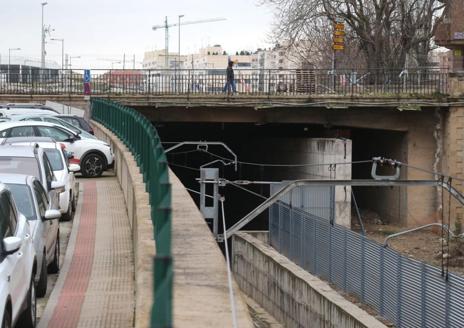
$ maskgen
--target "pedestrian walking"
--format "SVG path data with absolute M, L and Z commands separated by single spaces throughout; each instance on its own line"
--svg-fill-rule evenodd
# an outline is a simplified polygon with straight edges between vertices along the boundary
M 230 61 L 229 60 L 228 65 L 226 72 L 226 83 L 223 89 L 224 94 L 227 90 L 227 92 L 229 95 L 231 91 L 231 88 L 234 95 L 236 92 L 236 86 L 234 77 L 233 62 L 234 61 Z

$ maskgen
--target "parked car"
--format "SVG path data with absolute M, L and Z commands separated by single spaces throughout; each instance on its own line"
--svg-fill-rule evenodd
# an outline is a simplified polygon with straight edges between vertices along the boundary
M 36 255 L 36 260 L 38 269 L 35 276 L 36 291 L 37 297 L 42 297 L 46 294 L 48 281 L 47 272 L 56 273 L 59 271 L 59 258 L 60 254 L 59 241 L 59 220 L 61 213 L 57 210 L 49 209 L 49 200 L 47 194 L 39 180 L 32 176 L 13 174 L 0 174 L 0 181 L 6 185 L 11 192 L 19 212 L 25 216 L 29 223 L 34 247 Z
M 33 115 L 12 115 L 5 117 L 5 121 L 42 121 L 56 124 L 65 127 L 77 134 L 84 139 L 98 139 L 93 135 L 84 130 L 71 124 L 57 116 L 52 116 L 48 114 L 39 114 L 41 113 Z
M 80 171 L 80 165 L 74 163 L 70 164 L 68 161 L 68 157 L 70 153 L 66 152 L 64 144 L 58 143 L 54 140 L 48 137 L 19 137 L 17 138 L 10 138 L 3 141 L 3 145 L 18 146 L 31 146 L 39 145 L 46 153 L 56 179 L 60 183 L 64 184 L 64 192 L 59 193 L 59 209 L 64 220 L 72 220 L 76 207 L 78 195 L 78 188 L 74 174 L 76 172 Z
M 3 117 L 11 115 L 19 115 L 26 114 L 30 115 L 37 114 L 42 114 L 57 115 L 58 113 L 57 111 L 49 107 L 43 105 L 33 104 L 4 104 L 0 106 L 0 117 Z
M 0 148 L 0 173 L 8 173 L 30 175 L 34 176 L 40 180 L 51 201 L 51 209 L 59 209 L 59 193 L 65 190 L 63 183 L 57 181 L 47 155 L 44 150 L 38 146 L 30 147 L 25 147 L 2 145 Z
M 76 115 L 68 115 L 60 114 L 56 116 L 79 128 L 86 131 L 87 132 L 92 135 L 94 135 L 94 133 L 93 129 L 89 123 L 82 117 L 80 117 Z
M 2 327 L 24 327 L 28 328 L 36 326 L 36 296 L 34 279 L 37 269 L 36 257 L 29 225 L 25 216 L 18 212 L 14 201 L 10 191 L 5 185 L 0 184 L 0 232 L 2 240 L 0 244 L 0 315 L 2 319 Z
M 96 177 L 101 176 L 104 171 L 112 166 L 114 162 L 114 156 L 111 150 L 110 145 L 103 141 L 96 139 L 84 139 L 67 128 L 54 124 L 45 122 L 26 121 L 22 122 L 0 122 L 0 138 L 39 136 L 49 137 L 61 143 L 65 144 L 67 150 L 73 153 L 75 158 L 80 160 L 81 173 L 85 177 Z

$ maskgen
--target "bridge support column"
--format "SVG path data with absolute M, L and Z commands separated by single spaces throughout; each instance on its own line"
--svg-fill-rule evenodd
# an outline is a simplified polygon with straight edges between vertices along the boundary
M 464 105 L 457 105 L 450 107 L 448 112 L 444 116 L 444 135 L 442 165 L 442 171 L 447 175 L 453 176 L 462 179 L 464 178 Z M 447 201 L 445 202 L 444 211 L 445 219 L 450 214 L 451 228 L 454 229 L 461 230 L 461 225 L 464 218 L 464 208 L 452 199 L 450 213 L 448 211 Z M 464 96 L 464 73 L 451 73 L 449 80 L 449 92 L 452 97 L 460 99 Z M 453 186 L 461 192 L 464 192 L 464 183 L 455 179 L 452 182 Z M 440 198 L 438 203 L 442 204 Z
M 443 173 L 462 179 L 464 178 L 464 106 L 460 107 L 451 107 L 445 121 L 445 137 L 443 163 Z M 451 211 L 450 215 L 452 228 L 461 229 L 460 226 L 464 218 L 464 208 L 452 199 L 451 206 Z M 464 192 L 464 187 L 463 182 L 456 179 L 452 181 L 453 186 L 461 192 Z M 445 218 L 447 218 L 447 204 L 445 204 Z

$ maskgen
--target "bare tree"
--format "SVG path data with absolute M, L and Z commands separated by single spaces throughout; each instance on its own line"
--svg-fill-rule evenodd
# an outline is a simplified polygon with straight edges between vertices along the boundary
M 276 22 L 273 37 L 277 40 L 286 40 L 289 47 L 304 47 L 303 53 L 314 62 L 326 62 L 331 52 L 332 26 L 336 21 L 343 21 L 346 26 L 346 46 L 342 61 L 349 63 L 364 61 L 363 65 L 369 69 L 378 68 L 403 68 L 410 65 L 421 66 L 427 65 L 428 54 L 431 48 L 437 18 L 445 5 L 440 0 L 262 0 L 262 3 L 274 6 L 276 10 Z

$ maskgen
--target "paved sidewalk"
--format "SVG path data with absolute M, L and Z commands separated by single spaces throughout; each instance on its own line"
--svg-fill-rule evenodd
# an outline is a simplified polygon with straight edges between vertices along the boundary
M 122 192 L 115 177 L 104 177 L 97 179 L 86 179 L 80 180 L 83 190 L 83 197 L 80 197 L 79 206 L 74 222 L 64 262 L 59 277 L 40 322 L 38 327 L 58 327 L 62 328 L 83 327 L 132 327 L 134 318 L 134 272 L 133 253 L 130 227 Z

